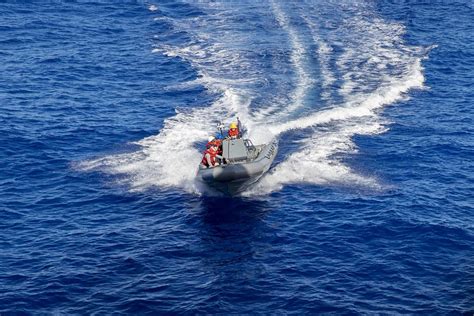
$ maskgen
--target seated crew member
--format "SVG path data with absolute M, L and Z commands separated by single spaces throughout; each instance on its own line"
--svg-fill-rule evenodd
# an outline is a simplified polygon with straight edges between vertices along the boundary
M 209 136 L 208 141 L 208 143 L 206 145 L 206 149 L 210 148 L 212 143 L 213 142 L 215 141 L 215 137 L 213 136 Z
M 213 142 L 216 143 L 216 144 L 218 148 L 218 155 L 222 155 L 222 136 L 219 134 L 217 134 L 214 139 Z
M 213 140 L 217 145 L 218 150 L 217 151 L 217 157 L 220 164 L 225 164 L 225 159 L 222 158 L 223 150 L 223 138 L 221 133 L 217 133 L 215 136 L 215 139 Z
M 228 136 L 229 137 L 232 139 L 235 139 L 239 137 L 239 131 L 237 123 L 233 122 L 232 122 L 229 127 Z
M 217 158 L 221 158 L 218 154 L 218 146 L 216 142 L 211 140 L 208 144 L 209 147 L 206 150 L 202 159 L 201 164 L 206 167 L 209 168 L 219 165 Z
M 223 150 L 222 145 L 222 137 L 220 134 L 216 134 L 216 136 L 210 136 L 208 139 L 208 143 L 206 144 L 206 148 L 210 148 L 212 143 L 214 143 L 216 144 L 218 149 L 217 152 L 218 158 L 221 159 L 222 154 Z

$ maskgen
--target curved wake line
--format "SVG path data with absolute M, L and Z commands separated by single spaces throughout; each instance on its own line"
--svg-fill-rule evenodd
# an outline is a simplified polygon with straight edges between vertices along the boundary
M 283 110 L 274 105 L 263 109 L 253 114 L 256 119 L 268 118 L 269 115 L 275 115 L 274 119 L 284 117 L 293 112 L 304 105 L 304 99 L 310 90 L 314 87 L 315 81 L 307 70 L 307 57 L 309 53 L 304 46 L 296 30 L 292 27 L 288 17 L 284 13 L 276 2 L 272 0 L 270 3 L 276 19 L 282 29 L 283 29 L 287 32 L 291 47 L 291 55 L 290 60 L 295 71 L 296 81 L 295 88 L 291 96 L 291 103 Z
M 136 142 L 141 148 L 135 152 L 108 156 L 79 163 L 78 168 L 85 171 L 97 170 L 115 175 L 133 191 L 142 191 L 154 187 L 177 187 L 191 193 L 202 194 L 204 189 L 194 180 L 201 157 L 200 144 L 215 130 L 214 124 L 224 118 L 239 116 L 249 129 L 249 137 L 257 144 L 266 142 L 274 136 L 280 136 L 281 142 L 292 143 L 291 132 L 282 138 L 285 132 L 292 130 L 303 130 L 298 136 L 299 149 L 287 154 L 286 158 L 263 177 L 259 183 L 243 194 L 250 196 L 266 194 L 282 189 L 286 184 L 297 183 L 353 185 L 376 189 L 381 187 L 376 179 L 359 174 L 337 158 L 358 151 L 353 141 L 354 135 L 372 135 L 387 131 L 379 111 L 384 107 L 404 99 L 410 89 L 423 87 L 424 79 L 421 58 L 415 56 L 416 49 L 404 46 L 401 39 L 404 29 L 399 25 L 386 23 L 379 19 L 373 21 L 354 12 L 355 18 L 341 20 L 344 24 L 333 34 L 338 41 L 333 43 L 332 34 L 321 33 L 317 23 L 310 19 L 313 8 L 301 4 L 291 3 L 291 7 L 303 5 L 298 11 L 308 31 L 305 39 L 301 30 L 291 23 L 295 13 L 285 12 L 277 2 L 271 0 L 273 15 L 268 17 L 270 25 L 278 22 L 282 35 L 271 33 L 276 41 L 287 38 L 291 54 L 289 59 L 277 54 L 271 56 L 271 63 L 292 69 L 293 76 L 274 77 L 258 68 L 260 55 L 249 54 L 247 35 L 236 32 L 227 38 L 231 26 L 242 27 L 234 18 L 235 9 L 220 5 L 219 10 L 210 5 L 212 18 L 192 17 L 189 27 L 186 20 L 172 23 L 179 33 L 188 32 L 190 40 L 184 46 L 159 42 L 152 51 L 173 57 L 177 56 L 192 64 L 199 78 L 171 87 L 175 89 L 198 84 L 220 96 L 207 107 L 181 112 L 166 120 L 158 134 Z M 278 100 L 290 100 L 288 107 L 282 102 L 251 111 L 250 107 L 255 97 L 266 92 Z M 334 96 L 332 103 L 308 104 L 309 96 L 319 88 L 324 101 Z M 260 91 L 267 79 L 265 75 L 273 80 L 278 77 L 277 87 L 283 87 L 283 91 Z M 332 47 L 339 44 L 344 40 L 345 46 L 335 52 Z M 311 57 L 309 51 L 313 44 L 316 49 Z M 320 73 L 311 68 L 313 60 Z M 170 156 L 169 147 L 178 154 Z M 299 113 L 303 107 L 309 110 L 305 113 Z M 260 17 L 266 17 L 265 10 Z M 287 120 L 298 115 L 297 119 Z
M 285 184 L 298 183 L 310 183 L 320 185 L 335 183 L 373 188 L 379 190 L 381 186 L 376 179 L 361 175 L 333 157 L 337 153 L 357 153 L 356 147 L 352 140 L 354 135 L 372 135 L 382 133 L 388 130 L 379 121 L 377 110 L 401 100 L 409 90 L 423 87 L 424 80 L 421 58 L 417 58 L 408 74 L 388 87 L 381 87 L 364 100 L 355 100 L 343 106 L 330 108 L 299 119 L 269 128 L 272 133 L 279 135 L 289 130 L 302 129 L 332 123 L 334 130 L 327 132 L 314 132 L 311 138 L 305 140 L 300 150 L 292 154 L 281 163 L 273 168 L 270 173 L 264 176 L 258 184 L 244 194 L 248 196 L 266 195 L 272 192 L 282 189 Z
M 316 23 L 310 20 L 310 19 L 307 15 L 303 13 L 302 17 L 306 24 L 309 26 L 311 34 L 313 38 L 313 42 L 318 46 L 317 51 L 319 66 L 321 73 L 322 80 L 321 81 L 322 95 L 323 99 L 329 100 L 331 95 L 330 89 L 331 85 L 337 80 L 331 72 L 329 67 L 330 55 L 332 48 L 318 35 L 319 28 Z
M 318 112 L 309 116 L 298 119 L 273 127 L 269 128 L 272 133 L 278 135 L 289 130 L 307 128 L 316 125 L 328 123 L 335 120 L 342 120 L 346 121 L 352 118 L 357 118 L 366 116 L 371 117 L 378 115 L 374 112 L 386 105 L 391 104 L 402 99 L 404 95 L 411 89 L 423 87 L 424 79 L 421 63 L 421 57 L 415 63 L 411 72 L 406 78 L 403 78 L 392 86 L 379 88 L 371 95 L 362 101 L 353 101 L 343 106 L 336 107 Z

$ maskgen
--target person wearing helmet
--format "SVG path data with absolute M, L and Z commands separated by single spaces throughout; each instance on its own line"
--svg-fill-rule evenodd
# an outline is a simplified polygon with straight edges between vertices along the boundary
M 215 141 L 215 137 L 213 136 L 209 136 L 208 141 L 207 145 L 206 143 L 206 148 L 210 148 L 212 143 L 213 142 Z
M 223 149 L 222 146 L 222 136 L 218 136 L 220 137 L 215 137 L 215 139 L 213 141 L 216 145 L 218 149 L 217 151 L 217 155 L 220 156 L 222 156 Z
M 233 122 L 229 125 L 229 128 L 228 135 L 231 139 L 235 139 L 239 137 L 239 131 L 237 123 Z
M 222 140 L 223 138 L 223 136 L 221 132 L 217 132 L 214 137 L 215 137 L 216 140 Z
M 222 136 L 218 135 L 214 136 L 210 136 L 208 139 L 208 143 L 206 144 L 206 148 L 209 149 L 214 142 L 218 148 L 217 153 L 218 156 L 222 156 Z
M 219 165 L 219 163 L 218 158 L 222 158 L 218 155 L 218 145 L 216 141 L 212 140 L 210 140 L 207 145 L 207 148 L 204 153 L 201 163 L 204 167 L 211 168 L 215 166 Z

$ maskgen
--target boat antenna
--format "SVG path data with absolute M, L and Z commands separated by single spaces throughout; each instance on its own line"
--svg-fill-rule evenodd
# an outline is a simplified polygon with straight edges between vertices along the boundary
M 241 122 L 238 116 L 237 119 L 237 124 L 239 135 L 238 135 L 240 139 L 242 136 L 242 129 Z
M 223 131 L 224 125 L 221 121 L 217 123 L 217 129 L 220 133 L 222 138 L 223 136 Z

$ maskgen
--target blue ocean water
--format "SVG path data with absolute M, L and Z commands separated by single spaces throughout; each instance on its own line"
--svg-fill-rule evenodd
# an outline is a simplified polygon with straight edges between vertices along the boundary
M 474 46 L 472 39 L 474 12 L 472 1 L 189 1 L 167 0 L 156 2 L 0 2 L 0 265 L 0 314 L 312 314 L 325 312 L 339 314 L 471 314 L 474 310 L 474 146 L 473 110 Z M 280 150 L 271 171 L 256 185 L 237 198 L 219 196 L 194 182 L 203 144 L 219 119 L 230 121 L 237 115 L 247 125 L 252 138 L 261 143 L 273 135 L 279 138 Z

